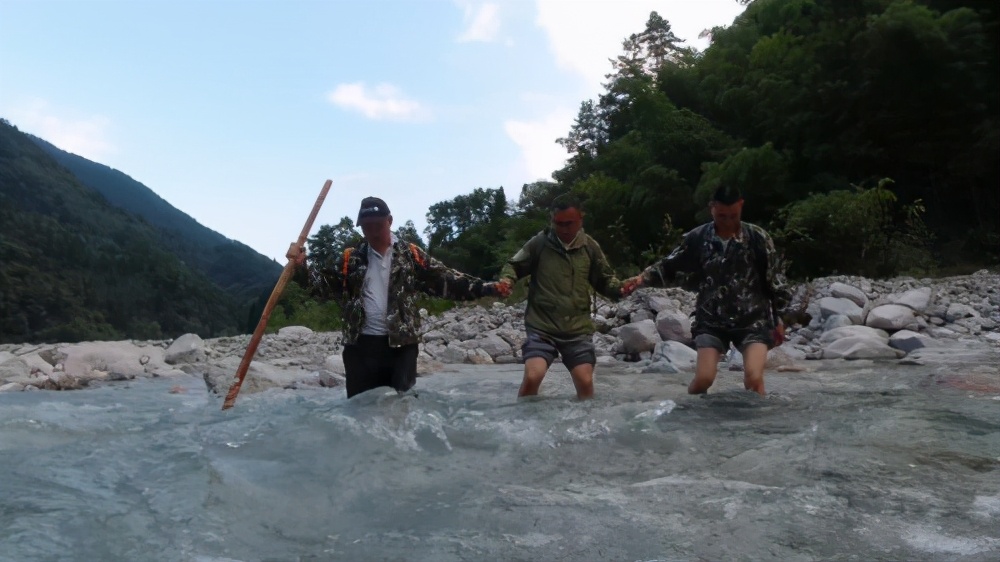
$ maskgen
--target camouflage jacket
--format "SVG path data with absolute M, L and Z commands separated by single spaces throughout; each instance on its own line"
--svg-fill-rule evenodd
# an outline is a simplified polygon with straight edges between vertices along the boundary
M 777 253 L 770 237 L 764 229 L 743 221 L 740 235 L 731 239 L 726 243 L 716 235 L 713 223 L 702 225 L 685 234 L 681 243 L 666 257 L 642 272 L 644 286 L 664 286 L 685 278 L 684 286 L 697 293 L 695 314 L 691 329 L 695 332 L 706 329 L 772 329 L 775 322 L 774 313 L 783 314 L 791 298 L 791 291 L 778 264 Z
M 542 231 L 532 238 L 509 261 L 501 273 L 501 278 L 517 279 L 530 275 L 531 279 L 528 290 L 528 301 L 525 317 L 526 327 L 556 339 L 569 339 L 592 334 L 595 329 L 590 314 L 590 295 L 592 289 L 610 298 L 620 298 L 621 282 L 617 279 L 598 243 L 581 230 L 574 242 L 566 249 L 552 231 Z
M 387 322 L 390 345 L 394 347 L 418 343 L 420 339 L 420 318 L 417 301 L 421 293 L 456 300 L 473 300 L 491 293 L 483 280 L 448 268 L 416 245 L 394 238 L 387 310 Z M 349 346 L 357 341 L 365 322 L 363 288 L 368 266 L 369 243 L 363 241 L 355 247 L 347 249 L 336 263 L 326 263 L 317 268 L 310 268 L 307 283 L 311 293 L 321 298 L 337 299 L 342 309 L 344 343 Z

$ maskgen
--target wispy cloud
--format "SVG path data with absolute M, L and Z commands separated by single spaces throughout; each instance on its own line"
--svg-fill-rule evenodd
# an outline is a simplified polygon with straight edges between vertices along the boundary
M 456 3 L 463 9 L 463 23 L 465 27 L 456 40 L 461 43 L 468 42 L 491 42 L 495 40 L 500 29 L 499 8 L 498 4 L 488 2 L 477 5 L 467 0 L 460 0 Z
M 575 115 L 571 110 L 557 109 L 537 120 L 509 120 L 504 123 L 505 133 L 520 147 L 522 154 L 522 165 L 529 178 L 551 180 L 551 173 L 563 167 L 568 156 L 564 147 L 555 143 L 556 139 L 567 135 L 573 123 Z
M 9 120 L 20 129 L 44 139 L 61 149 L 95 161 L 100 161 L 108 156 L 116 153 L 117 149 L 109 139 L 110 119 L 101 115 L 65 117 L 67 111 L 54 109 L 45 100 L 36 100 L 24 106 L 10 110 Z
M 344 109 L 358 112 L 371 119 L 393 121 L 421 121 L 429 118 L 429 111 L 417 101 L 407 98 L 395 86 L 385 83 L 379 84 L 370 88 L 363 82 L 339 84 L 335 89 L 327 94 L 327 99 L 333 104 Z

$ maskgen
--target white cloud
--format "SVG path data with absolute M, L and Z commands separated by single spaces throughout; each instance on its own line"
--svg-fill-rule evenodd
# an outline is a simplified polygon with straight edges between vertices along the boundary
M 415 121 L 422 120 L 428 117 L 429 113 L 419 102 L 406 98 L 395 86 L 385 83 L 370 88 L 362 82 L 339 85 L 327 95 L 328 100 L 335 105 L 342 108 L 359 112 L 371 119 L 378 120 L 407 121 Z
M 507 120 L 504 124 L 504 131 L 518 145 L 522 152 L 522 165 L 526 174 L 532 181 L 540 179 L 552 180 L 551 173 L 563 167 L 568 157 L 565 148 L 555 142 L 556 138 L 566 137 L 576 116 L 574 112 L 564 109 L 557 109 L 538 120 L 528 121 Z
M 108 156 L 118 151 L 108 138 L 109 118 L 99 115 L 84 117 L 67 117 L 56 115 L 57 111 L 51 108 L 46 101 L 37 100 L 24 107 L 12 109 L 9 120 L 20 129 L 46 140 L 61 149 L 84 157 L 94 161 L 101 161 Z
M 651 11 L 655 11 L 670 23 L 675 35 L 686 41 L 686 45 L 704 49 L 708 40 L 698 39 L 700 32 L 715 26 L 728 25 L 745 8 L 733 0 L 634 0 L 569 2 L 565 0 L 537 0 L 537 23 L 547 35 L 552 53 L 561 67 L 577 74 L 584 80 L 589 96 L 596 95 L 611 69 L 609 60 L 621 54 L 623 40 L 632 34 L 642 32 Z
M 463 10 L 463 21 L 465 28 L 456 40 L 461 43 L 468 42 L 491 42 L 495 40 L 500 27 L 499 8 L 498 4 L 486 2 L 478 6 L 466 0 L 461 0 L 457 2 Z
M 652 10 L 669 21 L 675 34 L 690 46 L 700 49 L 707 48 L 708 40 L 698 38 L 702 31 L 717 26 L 729 25 L 744 8 L 734 0 L 618 0 L 600 1 L 536 0 L 537 12 L 536 23 L 547 36 L 552 54 L 560 67 L 578 76 L 581 80 L 580 101 L 594 99 L 602 92 L 606 74 L 611 72 L 610 60 L 622 53 L 622 41 L 630 34 L 642 32 Z M 568 155 L 562 146 L 555 144 L 555 139 L 568 135 L 577 111 L 553 103 L 554 108 L 539 120 L 509 120 L 503 125 L 507 134 L 522 150 L 522 164 L 530 178 L 547 179 L 552 172 L 564 166 Z

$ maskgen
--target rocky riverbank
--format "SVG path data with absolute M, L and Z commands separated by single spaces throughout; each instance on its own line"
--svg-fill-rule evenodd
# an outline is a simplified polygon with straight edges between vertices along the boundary
M 972 275 L 933 279 L 899 278 L 880 280 L 843 276 L 816 279 L 795 289 L 803 310 L 811 317 L 808 324 L 789 327 L 787 343 L 769 353 L 768 368 L 791 371 L 810 369 L 810 360 L 825 359 L 890 361 L 905 364 L 977 365 L 977 371 L 1000 375 L 1000 275 L 983 270 Z M 140 377 L 201 376 L 214 393 L 226 392 L 249 341 L 249 335 L 203 340 L 192 333 L 173 340 L 97 342 L 66 344 L 7 344 L 0 346 L 0 391 L 67 390 Z M 679 289 L 644 289 L 619 302 L 596 301 L 594 319 L 599 331 L 593 336 L 600 364 L 616 363 L 635 374 L 692 371 L 696 353 L 691 346 L 690 319 L 695 295 Z M 423 376 L 447 369 L 454 364 L 518 363 L 524 334 L 524 304 L 495 303 L 490 306 L 460 306 L 436 317 L 425 317 L 420 367 Z M 303 327 L 289 327 L 263 338 L 241 392 L 250 393 L 274 387 L 337 386 L 343 383 L 340 333 L 318 333 Z M 725 358 L 730 368 L 739 369 L 740 355 L 734 351 Z

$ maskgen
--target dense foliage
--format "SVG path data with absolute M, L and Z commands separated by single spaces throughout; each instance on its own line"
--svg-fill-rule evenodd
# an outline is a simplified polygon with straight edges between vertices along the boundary
M 744 219 L 771 229 L 797 278 L 838 272 L 882 276 L 905 272 L 932 273 L 936 267 L 977 266 L 1000 261 L 1000 109 L 998 103 L 1000 4 L 985 1 L 909 0 L 756 0 L 728 27 L 711 30 L 712 45 L 701 53 L 684 46 L 661 15 L 652 12 L 644 30 L 626 39 L 599 99 L 582 102 L 576 122 L 561 143 L 569 153 L 567 165 L 553 173 L 557 182 L 525 185 L 519 206 L 490 221 L 450 221 L 430 232 L 432 247 L 476 274 L 490 276 L 515 245 L 544 222 L 544 209 L 554 195 L 572 190 L 585 202 L 587 230 L 599 240 L 616 268 L 634 273 L 671 248 L 681 233 L 708 219 L 706 204 L 713 190 L 723 184 L 738 184 L 747 196 Z M 440 215 L 480 217 L 496 208 L 476 195 L 493 190 L 476 189 L 472 194 L 434 205 L 427 220 L 436 226 Z M 500 238 L 485 236 L 493 224 L 503 224 Z M 463 258 L 467 254 L 498 260 L 487 264 Z
M 245 313 L 239 302 L 199 273 L 191 270 L 176 256 L 162 248 L 158 233 L 148 224 L 109 204 L 100 194 L 82 185 L 75 177 L 10 124 L 0 120 L 0 314 L 0 342 L 45 342 L 132 338 L 151 339 L 176 336 L 189 332 L 210 336 L 240 333 Z

